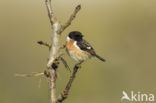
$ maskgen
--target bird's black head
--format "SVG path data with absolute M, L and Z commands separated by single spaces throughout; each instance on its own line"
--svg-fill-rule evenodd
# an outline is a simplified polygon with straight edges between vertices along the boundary
M 77 41 L 81 41 L 83 36 L 81 32 L 77 31 L 74 31 L 70 32 L 68 36 L 69 36 L 70 39 Z

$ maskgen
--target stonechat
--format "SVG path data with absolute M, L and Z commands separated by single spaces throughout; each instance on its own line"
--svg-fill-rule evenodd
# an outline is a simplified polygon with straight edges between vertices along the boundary
M 83 39 L 83 36 L 81 32 L 77 31 L 72 31 L 72 33 L 71 31 L 67 37 L 66 44 L 66 48 L 67 52 L 71 58 L 72 58 L 77 61 L 82 62 L 93 57 L 95 57 L 104 62 L 106 60 L 104 59 L 98 55 L 96 53 L 93 48 L 87 41 Z

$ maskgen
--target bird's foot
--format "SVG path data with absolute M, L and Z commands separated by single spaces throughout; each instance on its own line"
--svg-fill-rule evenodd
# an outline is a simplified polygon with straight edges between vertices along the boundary
M 77 69 L 78 68 L 81 68 L 82 67 L 81 64 L 76 64 Z
M 81 64 L 85 61 L 81 61 L 75 65 L 77 68 L 81 68 Z

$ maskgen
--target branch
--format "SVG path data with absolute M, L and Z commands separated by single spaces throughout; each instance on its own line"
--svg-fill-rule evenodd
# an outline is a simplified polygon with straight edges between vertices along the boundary
M 67 69 L 71 72 L 70 68 L 67 63 L 65 59 L 62 57 L 61 56 L 61 60 L 65 67 Z
M 51 26 L 52 31 L 51 36 L 51 44 L 45 43 L 47 42 L 39 41 L 38 44 L 43 45 L 49 47 L 50 53 L 48 54 L 50 54 L 48 58 L 47 68 L 48 69 L 43 72 L 34 73 L 26 74 L 15 74 L 16 77 L 32 77 L 44 75 L 47 77 L 48 81 L 49 95 L 50 103 L 57 103 L 57 101 L 59 102 L 61 103 L 65 98 L 66 100 L 69 91 L 71 87 L 72 83 L 75 78 L 75 76 L 79 67 L 80 66 L 75 65 L 72 76 L 70 78 L 65 89 L 61 95 L 58 99 L 58 101 L 56 98 L 56 84 L 57 74 L 57 70 L 59 63 L 60 60 L 62 60 L 62 61 L 65 66 L 65 67 L 69 69 L 69 67 L 66 62 L 62 57 L 63 53 L 62 55 L 59 50 L 65 48 L 65 45 L 62 46 L 64 47 L 60 47 L 59 44 L 60 37 L 62 32 L 69 26 L 76 16 L 76 15 L 81 8 L 81 5 L 78 5 L 75 9 L 73 13 L 70 17 L 68 21 L 63 25 L 58 21 L 53 12 L 51 4 L 51 0 L 45 0 L 45 4 L 47 9 L 49 19 Z
M 49 69 L 48 67 L 49 74 L 48 72 L 49 76 L 47 76 L 49 86 L 47 87 L 49 87 L 49 91 L 50 103 L 56 103 L 56 84 L 57 74 L 56 70 L 57 70 L 59 63 L 60 58 L 61 60 L 61 56 L 64 54 L 60 53 L 62 54 L 58 54 L 58 55 L 56 58 L 55 55 L 51 57 L 55 58 L 54 61 L 53 61 L 51 66 L 50 67 Z
M 33 72 L 35 73 L 25 74 L 16 74 L 13 76 L 18 77 L 35 77 L 39 76 L 44 75 L 44 72 Z
M 80 4 L 78 5 L 77 6 L 72 14 L 67 22 L 63 25 L 62 26 L 61 30 L 58 32 L 61 33 L 69 26 L 76 16 L 76 15 L 79 11 L 81 9 L 81 5 Z
M 47 43 L 42 41 L 38 41 L 37 43 L 41 45 L 47 46 L 50 50 L 51 46 L 51 45 Z
M 72 21 L 75 17 L 78 12 L 81 8 L 81 6 L 79 5 L 76 7 L 73 13 L 65 25 L 62 26 L 58 21 L 55 21 L 55 23 L 53 17 L 55 16 L 53 15 L 51 5 L 51 1 L 49 0 L 45 0 L 49 2 L 46 2 L 47 7 L 50 21 L 52 28 L 52 37 L 51 35 L 52 45 L 51 43 L 52 47 L 50 49 L 49 62 L 48 60 L 47 67 L 50 71 L 50 75 L 48 79 L 50 95 L 50 103 L 55 103 L 57 102 L 56 97 L 56 78 L 57 80 L 56 75 L 57 75 L 56 73 L 56 69 L 55 69 L 52 67 L 57 56 L 58 56 L 59 52 L 59 40 L 61 35 L 60 35 L 65 29 L 66 28 L 70 25 Z M 68 93 L 69 90 L 71 85 L 69 84 L 71 84 L 75 77 L 75 74 L 77 73 L 73 73 L 73 77 L 68 81 L 70 82 L 72 82 L 67 84 L 70 85 L 66 87 L 64 95 L 61 97 L 65 97 L 65 94 Z M 76 71 L 78 70 L 74 69 L 75 72 L 78 72 Z M 77 67 L 76 65 L 75 69 Z
M 58 43 L 59 39 L 58 41 L 59 38 L 57 32 L 59 28 L 59 24 L 56 19 L 53 12 L 51 5 L 51 0 L 45 0 L 45 4 L 47 8 L 49 20 L 50 20 L 51 27 L 53 31 L 52 32 L 51 40 L 52 40 L 51 46 L 53 46 L 50 49 L 49 61 L 48 62 L 47 67 L 49 71 L 49 77 L 47 77 L 49 86 L 49 99 L 50 103 L 56 103 L 56 74 L 57 76 L 56 71 L 56 70 L 57 69 L 53 68 L 55 64 L 54 62 L 56 58 L 58 49 Z
M 56 77 L 57 73 L 56 75 L 56 70 L 52 69 L 49 70 L 50 76 L 48 79 L 48 83 L 49 85 L 48 88 L 49 86 L 49 91 L 50 103 L 56 103 Z
M 78 70 L 80 67 L 79 65 L 75 65 L 73 71 L 72 75 L 71 75 L 69 80 L 65 88 L 62 93 L 61 93 L 57 99 L 57 103 L 62 103 L 68 96 L 69 91 L 74 80 L 76 76 L 76 74 Z
M 54 15 L 51 4 L 51 0 L 45 0 L 46 8 L 47 6 L 48 15 L 51 25 L 53 25 L 56 20 L 56 17 Z
M 59 50 L 60 49 L 65 47 L 66 46 L 60 47 L 59 46 L 60 34 L 70 25 L 72 21 L 76 16 L 76 15 L 81 8 L 81 6 L 79 5 L 76 7 L 73 13 L 70 17 L 68 21 L 63 25 L 58 21 L 57 20 L 53 12 L 51 4 L 51 0 L 45 0 L 45 4 L 47 9 L 49 19 L 51 26 L 52 31 L 51 38 L 52 41 L 51 44 L 45 43 L 47 42 L 39 41 L 38 44 L 43 45 L 49 47 L 50 53 L 48 60 L 47 66 L 47 70 L 46 70 L 43 72 L 36 73 L 24 74 L 15 74 L 15 76 L 20 77 L 32 77 L 37 76 L 44 75 L 46 76 L 48 80 L 49 94 L 50 103 L 57 103 L 56 94 L 56 87 L 57 71 L 56 73 L 59 64 L 59 60 L 63 60 L 62 61 L 67 69 L 68 68 L 69 68 L 65 60 L 61 57 L 62 55 Z M 72 83 L 75 77 L 77 71 L 79 67 L 76 65 L 75 65 L 72 76 L 71 76 L 69 81 L 64 91 L 61 96 L 58 100 L 58 102 L 63 101 L 67 96 L 70 89 Z

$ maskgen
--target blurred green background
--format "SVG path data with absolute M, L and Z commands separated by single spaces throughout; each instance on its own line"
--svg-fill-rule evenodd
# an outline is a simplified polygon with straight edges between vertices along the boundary
M 106 59 L 108 61 L 104 63 L 96 59 L 92 59 L 85 62 L 79 72 L 72 86 L 69 97 L 64 103 L 120 103 L 123 89 L 128 92 L 132 91 L 136 92 L 140 91 L 142 93 L 152 93 L 156 95 L 156 42 L 156 0 L 52 0 L 54 12 L 59 20 L 64 23 L 70 16 L 77 4 L 82 4 L 82 10 L 80 11 L 70 27 L 65 30 L 62 35 L 62 43 L 65 42 L 66 37 L 69 32 L 75 30 L 81 31 L 85 36 L 85 37 L 95 49 L 98 54 Z M 50 42 L 50 37 L 51 31 L 44 0 L 0 0 L 0 73 L 0 103 L 48 103 L 48 96 L 47 81 L 44 77 L 22 78 L 13 77 L 14 73 L 27 73 L 43 71 L 46 68 L 47 58 L 49 54 L 47 47 L 39 46 L 36 42 L 40 40 Z M 58 71 L 59 76 L 57 82 L 57 95 L 61 92 L 65 86 L 70 75 L 70 74 L 61 64 Z M 71 60 L 66 54 L 65 58 L 68 62 L 71 68 L 76 62 Z M 41 78 L 40 89 L 39 86 L 39 82 Z

